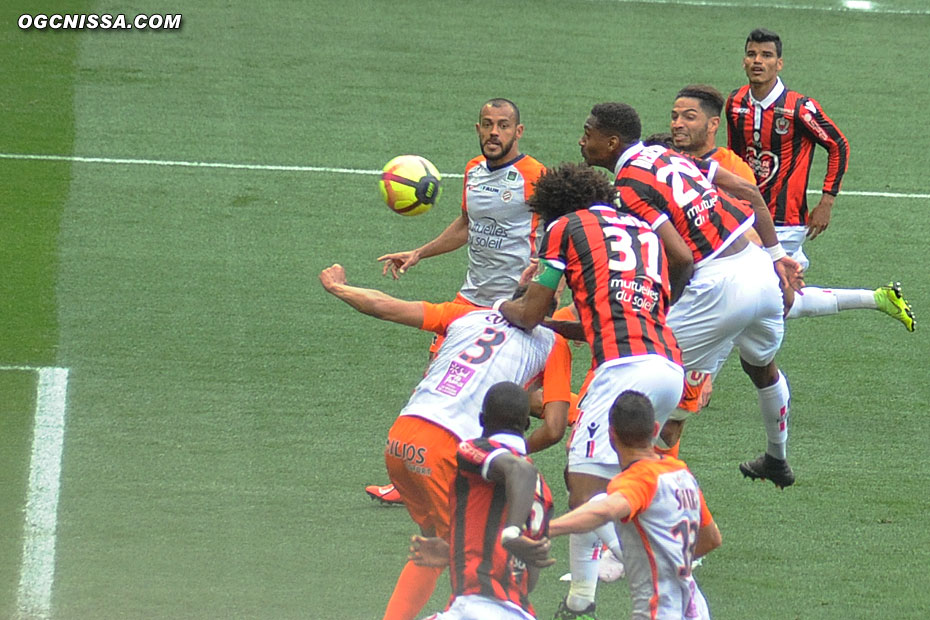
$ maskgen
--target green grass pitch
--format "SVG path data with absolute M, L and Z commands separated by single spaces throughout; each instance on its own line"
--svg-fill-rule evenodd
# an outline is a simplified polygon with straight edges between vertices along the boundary
M 810 285 L 861 288 L 900 279 L 920 319 L 930 315 L 927 271 L 930 204 L 922 129 L 930 16 L 923 0 L 891 0 L 853 11 L 840 1 L 782 0 L 768 9 L 746 0 L 695 2 L 564 1 L 464 3 L 366 0 L 248 3 L 205 1 L 123 5 L 87 0 L 47 2 L 41 13 L 181 13 L 184 26 L 172 31 L 21 31 L 16 20 L 36 3 L 12 0 L 0 8 L 0 516 L 0 617 L 22 618 L 24 546 L 33 426 L 43 394 L 33 367 L 70 369 L 50 597 L 40 616 L 57 619 L 124 618 L 370 619 L 380 617 L 405 556 L 413 525 L 404 510 L 376 507 L 362 492 L 366 484 L 386 481 L 381 452 L 386 432 L 422 371 L 430 335 L 363 317 L 321 291 L 316 274 L 334 261 L 345 265 L 351 281 L 409 299 L 451 300 L 464 273 L 464 251 L 424 261 L 399 281 L 382 278 L 375 257 L 429 241 L 457 215 L 461 168 L 478 150 L 473 124 L 482 101 L 502 95 L 519 103 L 527 130 L 520 146 L 546 164 L 580 160 L 576 139 L 594 102 L 624 100 L 639 109 L 646 133 L 664 130 L 675 91 L 689 82 L 709 82 L 725 92 L 742 84 L 741 51 L 747 31 L 762 25 L 780 32 L 785 43 L 785 83 L 819 100 L 851 141 L 851 163 L 829 232 L 808 245 Z M 927 527 L 928 339 L 922 325 L 914 335 L 879 313 L 861 311 L 790 322 L 779 360 L 794 390 L 789 453 L 799 481 L 785 492 L 743 479 L 735 466 L 765 446 L 754 393 L 733 359 L 719 376 L 712 405 L 686 429 L 682 453 L 701 482 L 725 542 L 695 573 L 716 619 L 924 618 L 929 608 L 930 531 Z M 401 152 L 425 155 L 448 176 L 440 204 L 416 219 L 397 217 L 380 203 L 375 176 L 339 170 L 373 171 Z M 567 540 L 553 546 L 559 564 L 545 572 L 532 598 L 541 618 L 550 618 L 566 590 Z M 628 589 L 622 581 L 598 588 L 600 618 L 628 617 Z M 537 457 L 564 512 L 563 452 L 555 447 Z M 450 591 L 445 576 L 424 613 L 441 610 Z M 165 166 L 144 161 L 234 163 L 250 167 Z M 589 361 L 583 349 L 576 349 L 579 381 Z M 817 189 L 825 158 L 820 151 L 811 183 Z

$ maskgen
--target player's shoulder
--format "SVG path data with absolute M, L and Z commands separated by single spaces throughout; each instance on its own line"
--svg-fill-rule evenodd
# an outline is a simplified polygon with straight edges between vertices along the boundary
M 465 440 L 459 443 L 457 450 L 458 459 L 474 465 L 481 465 L 494 452 L 504 447 L 501 444 L 486 437 L 478 437 L 473 439 Z
M 746 84 L 731 91 L 728 96 L 728 100 L 740 99 L 746 96 L 750 89 L 750 84 Z
M 485 163 L 487 159 L 482 155 L 478 155 L 473 158 L 466 163 L 465 170 L 466 174 L 476 167 Z
M 637 460 L 615 477 L 613 481 L 634 480 L 632 479 L 653 480 L 665 473 L 683 470 L 688 470 L 687 465 L 679 459 L 667 455 L 663 455 L 658 458 L 652 459 L 643 459 Z
M 545 166 L 535 158 L 527 154 L 523 154 L 513 165 L 525 178 L 534 180 L 540 176 L 545 172 Z

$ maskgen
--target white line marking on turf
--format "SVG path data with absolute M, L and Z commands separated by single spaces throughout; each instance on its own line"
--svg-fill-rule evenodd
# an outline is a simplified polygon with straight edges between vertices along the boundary
M 0 159 L 50 161 L 64 161 L 78 163 L 129 165 L 141 165 L 243 170 L 329 173 L 363 175 L 373 176 L 382 174 L 382 170 L 373 170 L 311 166 L 223 163 L 225 162 L 201 162 L 166 160 L 91 157 L 52 155 L 0 153 Z M 905 198 L 930 199 L 930 193 L 908 193 L 842 190 L 841 194 L 846 195 L 891 198 Z M 442 173 L 443 178 L 464 178 L 462 173 Z M 808 190 L 808 194 L 821 194 L 820 190 Z
M 849 9 L 854 10 L 873 11 L 873 3 L 869 1 L 865 0 L 845 0 L 843 4 Z
M 51 613 L 51 597 L 55 568 L 55 549 L 62 452 L 63 448 L 67 385 L 69 372 L 67 368 L 7 366 L 0 369 L 38 371 L 38 383 L 28 490 L 25 515 L 23 552 L 18 593 L 17 612 L 22 619 L 48 619 Z
M 201 162 L 145 159 L 92 157 L 22 154 L 0 153 L 0 159 L 62 161 L 85 163 L 119 164 L 126 165 L 147 165 L 173 167 L 194 167 L 272 171 L 319 172 L 372 175 L 381 174 L 382 170 L 365 170 L 310 166 L 287 165 L 245 164 L 214 162 Z
M 930 9 L 911 9 L 877 8 L 870 2 L 859 2 L 855 0 L 849 0 L 841 4 L 809 5 L 767 4 L 755 8 L 786 10 L 834 12 L 845 12 L 851 10 L 864 10 L 874 14 L 907 15 L 930 15 Z M 608 0 L 609 2 L 623 4 L 647 4 L 681 6 L 690 6 L 704 8 L 726 8 L 743 9 L 748 8 L 747 3 L 721 0 Z M 870 4 L 869 8 L 848 6 L 850 4 Z

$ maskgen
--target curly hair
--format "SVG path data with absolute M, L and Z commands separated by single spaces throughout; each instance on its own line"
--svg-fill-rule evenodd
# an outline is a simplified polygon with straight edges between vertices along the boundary
M 673 138 L 671 133 L 667 132 L 658 132 L 650 135 L 643 139 L 644 146 L 653 146 L 660 145 L 669 148 L 674 148 Z
M 613 204 L 617 197 L 616 191 L 605 175 L 587 165 L 566 162 L 548 170 L 537 179 L 533 196 L 527 201 L 530 209 L 541 216 L 546 225 L 566 214 L 587 208 L 595 204 Z

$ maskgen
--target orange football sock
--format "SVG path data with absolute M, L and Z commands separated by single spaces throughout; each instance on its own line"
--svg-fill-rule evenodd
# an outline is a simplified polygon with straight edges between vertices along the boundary
M 420 566 L 408 561 L 401 572 L 382 620 L 414 620 L 429 599 L 433 592 L 439 577 L 443 570 L 443 567 L 428 567 Z

